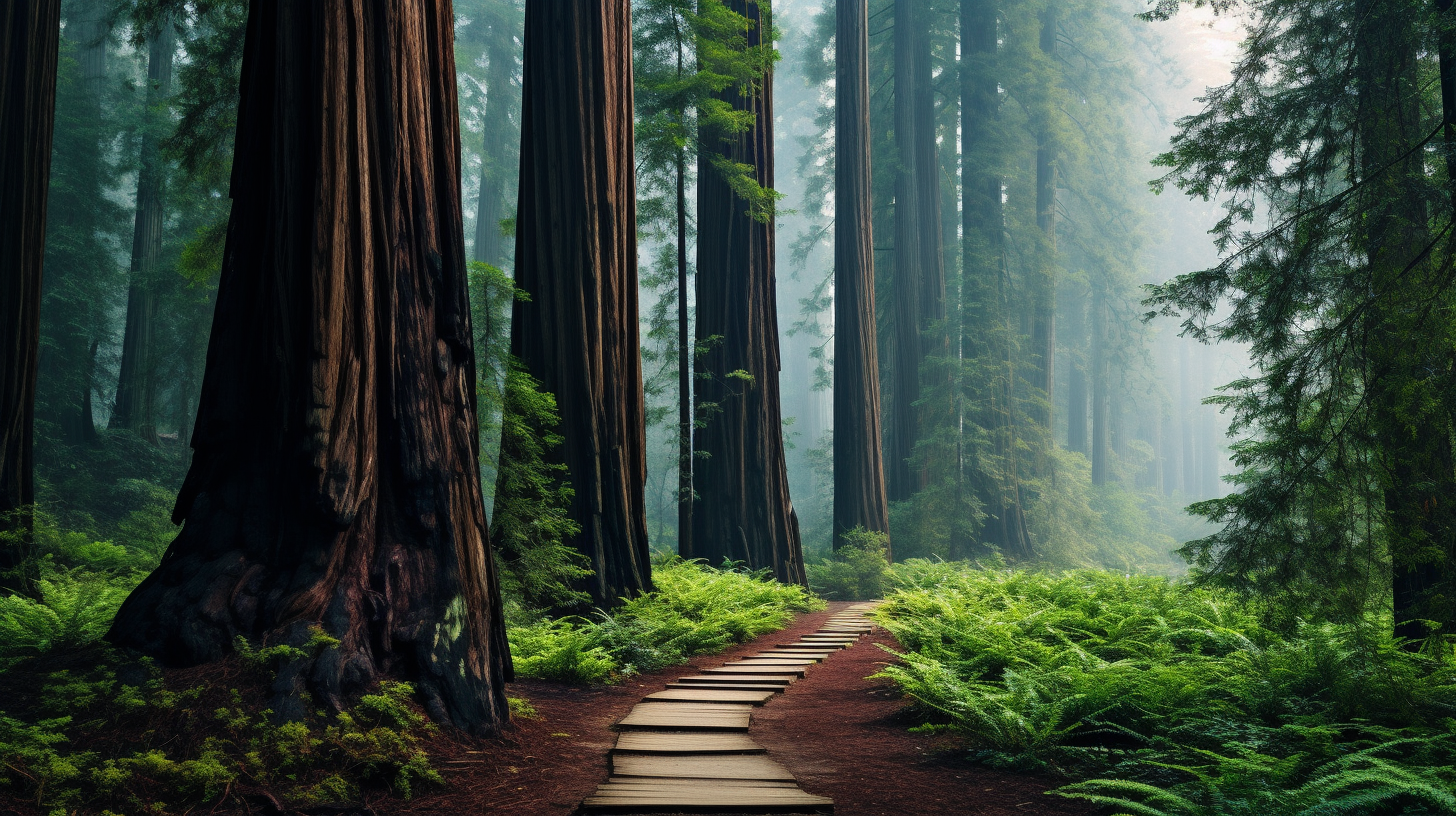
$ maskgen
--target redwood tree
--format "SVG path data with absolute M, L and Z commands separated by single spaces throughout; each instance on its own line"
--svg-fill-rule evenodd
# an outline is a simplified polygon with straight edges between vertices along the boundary
M 253 3 L 247 27 L 228 235 L 193 445 L 195 454 L 173 515 L 184 527 L 157 569 L 124 602 L 108 638 L 175 664 L 214 660 L 226 654 L 239 636 L 306 649 L 279 669 L 272 706 L 284 718 L 305 714 L 301 690 L 333 708 L 386 673 L 414 679 L 432 716 L 479 734 L 494 732 L 508 717 L 503 685 L 510 673 L 497 581 L 485 525 L 477 463 L 475 378 L 460 204 L 459 132 L 453 53 L 453 18 L 448 0 L 330 0 L 304 4 Z M 339 642 L 320 649 L 314 636 L 319 629 Z
M 835 202 L 834 391 L 834 507 L 833 514 L 835 547 L 841 542 L 843 534 L 858 527 L 869 531 L 888 533 L 888 513 L 880 436 L 880 405 L 875 306 L 871 200 L 868 59 L 868 0 L 836 0 Z
M 778 323 L 776 302 L 775 241 L 772 211 L 758 211 L 734 189 L 713 163 L 725 159 L 752 168 L 758 190 L 771 190 L 774 180 L 772 72 L 766 71 L 749 84 L 731 86 L 715 96 L 753 117 L 751 129 L 731 134 L 708 132 L 699 138 L 696 342 L 703 351 L 698 359 L 696 399 L 700 421 L 693 448 L 704 456 L 695 463 L 692 485 L 699 497 L 692 514 L 692 554 L 716 565 L 726 558 L 745 561 L 751 569 L 769 568 L 780 582 L 806 583 L 798 523 L 790 501 L 780 406 Z M 747 48 L 758 48 L 772 27 L 767 7 L 753 0 L 726 0 L 727 8 L 749 20 Z
M 140 170 L 138 174 L 130 282 L 122 352 L 115 402 L 109 427 L 131 429 L 149 441 L 156 443 L 153 326 L 158 300 L 156 290 L 162 246 L 163 206 L 163 166 L 158 135 L 150 122 L 142 137 Z M 176 46 L 176 32 L 169 15 L 163 15 L 149 41 L 147 105 L 149 115 L 165 102 L 170 94 L 173 57 Z
M 34 402 L 39 348 L 39 316 L 59 37 L 60 0 L 8 0 L 0 9 L 0 530 L 15 525 L 28 532 L 31 519 L 27 508 L 34 502 L 33 459 Z M 22 553 L 12 547 L 0 547 L 0 573 L 17 567 Z
M 526 8 L 523 71 L 522 140 L 515 266 L 516 284 L 530 298 L 515 303 L 512 327 L 512 351 L 543 389 L 557 397 L 563 442 L 554 453 L 566 464 L 573 492 L 572 517 L 582 528 L 572 543 L 588 558 L 594 574 L 583 587 L 600 606 L 651 588 L 644 502 L 646 472 L 644 397 L 639 350 L 630 7 L 627 0 L 580 0 L 576 2 L 530 2 Z
M 926 484 L 926 471 L 911 461 L 922 432 L 922 407 L 916 405 L 921 396 L 922 365 L 928 355 L 942 344 L 929 334 L 935 324 L 944 318 L 944 274 L 941 251 L 940 196 L 930 38 L 925 2 L 895 2 L 894 7 L 894 140 L 899 160 L 895 180 L 894 280 L 893 298 L 894 358 L 891 423 L 887 439 L 887 489 L 890 500 L 906 500 Z

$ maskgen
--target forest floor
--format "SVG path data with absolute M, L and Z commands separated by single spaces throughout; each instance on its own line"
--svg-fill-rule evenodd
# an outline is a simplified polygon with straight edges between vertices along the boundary
M 893 657 L 874 645 L 898 646 L 886 632 L 881 631 L 812 668 L 807 677 L 754 713 L 750 735 L 793 773 L 806 792 L 834 798 L 836 816 L 911 816 L 1031 814 L 1067 815 L 1092 813 L 1090 806 L 1044 793 L 1060 784 L 1057 780 L 971 765 L 952 738 L 910 733 L 902 697 L 886 681 L 865 679 Z M 817 630 L 830 615 L 849 604 L 831 603 L 827 612 L 802 614 L 787 628 L 723 652 L 610 686 L 578 686 L 532 681 L 511 683 L 509 695 L 529 699 L 538 716 L 519 719 L 500 739 L 466 742 L 439 735 L 426 747 L 450 783 L 448 789 L 422 793 L 409 802 L 382 798 L 368 803 L 376 814 L 509 814 L 513 816 L 568 816 L 607 776 L 606 756 L 617 736 L 610 728 L 647 694 L 696 669 L 711 667 Z

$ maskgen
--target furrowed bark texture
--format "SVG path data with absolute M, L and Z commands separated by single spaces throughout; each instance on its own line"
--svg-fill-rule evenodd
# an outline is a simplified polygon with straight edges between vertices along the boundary
M 701 500 L 694 503 L 692 519 L 693 555 L 717 566 L 724 558 L 745 561 L 751 569 L 769 568 L 780 582 L 806 584 L 798 522 L 790 500 L 781 419 L 774 224 L 752 218 L 747 201 L 736 194 L 711 163 L 714 154 L 753 167 L 758 185 L 771 189 L 774 181 L 772 75 L 768 73 L 757 91 L 746 95 L 733 86 L 719 97 L 754 116 L 752 129 L 726 140 L 718 134 L 704 133 L 698 173 L 698 231 L 695 338 L 705 350 L 697 362 L 695 398 L 702 424 L 696 431 L 693 447 L 700 454 L 693 466 L 693 486 Z M 770 22 L 764 8 L 752 0 L 727 0 L 727 7 L 756 24 L 748 35 L 747 47 L 757 47 Z M 729 375 L 746 371 L 751 381 Z
M 921 397 L 922 364 L 931 353 L 943 350 L 944 340 L 930 336 L 932 325 L 944 318 L 944 274 L 941 251 L 939 179 L 929 30 L 925 21 L 927 10 L 920 3 L 896 2 L 894 8 L 894 102 L 895 142 L 899 158 L 895 188 L 894 276 L 894 382 L 890 429 L 886 441 L 887 497 L 893 501 L 908 499 L 927 483 L 926 467 L 913 461 L 922 426 L 930 411 L 916 404 Z
M 962 384 L 976 405 L 976 420 L 992 437 L 982 451 L 987 457 L 965 463 L 974 473 L 976 491 L 988 513 L 982 539 L 1004 552 L 1030 554 L 1030 540 L 1021 503 L 1018 450 L 1012 411 L 1012 359 L 1009 339 L 1007 282 L 1005 272 L 1005 229 L 999 157 L 997 55 L 997 7 L 994 0 L 961 0 L 960 13 L 964 60 L 960 79 L 963 151 L 964 155 L 962 192 L 963 324 L 966 357 L 981 361 L 984 381 Z
M 164 210 L 162 158 L 157 134 L 149 128 L 143 135 L 138 179 L 128 301 L 118 385 L 109 427 L 133 430 L 149 442 L 156 443 L 153 323 L 157 309 L 156 282 L 159 275 Z M 176 43 L 175 30 L 169 17 L 164 17 L 149 43 L 147 107 L 150 113 L 170 97 L 173 55 Z
M 60 0 L 15 0 L 0 6 L 0 530 L 19 529 L 28 534 L 33 520 L 28 508 L 34 503 L 33 458 L 34 404 L 40 342 L 40 303 L 59 41 Z M 24 555 L 17 547 L 0 547 L 0 572 L 13 569 Z
M 545 389 L 557 397 L 564 441 L 555 454 L 566 464 L 574 495 L 572 516 L 583 528 L 572 544 L 589 558 L 594 573 L 583 586 L 597 605 L 611 605 L 652 587 L 644 508 L 645 460 L 645 416 L 638 325 L 630 8 L 627 0 L 580 0 L 576 2 L 531 2 L 526 7 L 522 151 L 516 253 L 516 283 L 531 299 L 514 304 L 511 350 Z
M 839 547 L 843 534 L 859 526 L 871 532 L 888 532 L 888 512 L 881 444 L 880 403 L 874 283 L 870 162 L 867 0 L 836 0 L 836 107 L 834 361 L 834 543 Z
M 503 688 L 511 669 L 479 483 L 472 344 L 463 240 L 452 14 L 448 0 L 332 0 L 305 4 L 253 3 L 247 30 L 232 191 L 232 213 L 193 444 L 195 455 L 173 515 L 184 527 L 159 566 L 123 604 L 108 638 L 176 664 L 220 659 L 240 636 L 304 647 L 316 626 L 341 643 L 283 665 L 275 685 L 274 711 L 284 718 L 304 715 L 301 691 L 334 708 L 385 674 L 414 680 L 432 717 L 482 735 L 497 730 L 509 717 Z

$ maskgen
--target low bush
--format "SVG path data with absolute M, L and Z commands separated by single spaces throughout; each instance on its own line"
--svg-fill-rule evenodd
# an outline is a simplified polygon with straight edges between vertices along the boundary
M 1255 605 L 1219 590 L 1194 588 L 1169 580 L 1083 570 L 1057 575 L 916 562 L 893 568 L 897 589 L 875 615 L 905 647 L 901 662 L 882 671 L 914 700 L 928 730 L 954 730 L 985 763 L 1059 771 L 1081 781 L 1058 792 L 1143 815 L 1452 812 L 1456 803 L 1456 771 L 1449 762 L 1456 745 L 1456 660 L 1449 643 L 1432 639 L 1421 652 L 1408 651 L 1390 637 L 1388 620 L 1361 626 L 1306 623 L 1287 633 L 1266 628 Z
M 807 565 L 808 579 L 812 588 L 823 597 L 832 600 L 869 600 L 881 598 L 890 580 L 890 567 L 888 559 L 888 535 L 857 528 L 844 535 L 844 539 L 831 558 Z
M 508 633 L 517 676 L 580 683 L 607 682 L 637 673 L 650 672 L 685 660 L 692 655 L 716 652 L 788 625 L 796 612 L 820 609 L 824 604 L 801 587 L 779 584 L 766 575 L 731 569 L 715 569 L 699 563 L 672 558 L 656 563 L 652 576 L 657 589 L 626 601 L 614 610 L 511 627 Z

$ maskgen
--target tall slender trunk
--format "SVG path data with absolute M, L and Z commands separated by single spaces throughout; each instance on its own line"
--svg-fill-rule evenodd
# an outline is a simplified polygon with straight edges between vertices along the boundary
M 481 163 L 472 259 L 499 267 L 504 261 L 504 243 L 500 223 L 504 216 L 509 181 L 518 168 L 512 163 L 508 137 L 513 109 L 511 81 L 515 66 L 512 32 L 492 29 L 487 35 L 486 109 L 482 121 Z
M 462 216 L 452 14 L 448 0 L 391 0 L 368 4 L 325 0 L 304 4 L 255 3 L 249 15 L 242 71 L 230 219 L 194 444 L 195 454 L 173 515 L 185 525 L 158 568 L 126 599 L 107 637 L 175 664 L 217 660 L 240 635 L 308 650 L 284 662 L 273 685 L 272 710 L 282 718 L 308 713 L 307 697 L 335 709 L 383 676 L 402 675 L 414 680 L 432 717 L 478 734 L 494 733 L 508 718 L 504 684 L 511 674 L 500 595 L 481 499 L 475 405 L 475 373 Z M 339 641 L 322 651 L 307 645 L 318 628 Z
M 798 524 L 789 495 L 780 403 L 780 371 L 773 220 L 752 215 L 747 204 L 711 164 L 716 155 L 753 168 L 757 185 L 771 190 L 774 180 L 772 73 L 766 73 L 750 94 L 735 86 L 724 90 L 719 98 L 753 116 L 753 127 L 734 135 L 703 131 L 700 135 L 695 328 L 696 340 L 704 349 L 698 361 L 695 396 L 703 426 L 696 429 L 693 451 L 703 457 L 693 464 L 693 487 L 703 499 L 693 506 L 692 543 L 695 555 L 715 564 L 726 558 L 745 561 L 750 569 L 769 569 L 780 582 L 806 583 Z M 746 46 L 758 47 L 772 27 L 767 4 L 744 0 L 726 0 L 727 8 L 751 21 Z M 745 371 L 749 380 L 734 376 Z
M 1088 347 L 1087 313 L 1089 309 L 1089 297 L 1087 287 L 1077 285 L 1074 291 L 1067 293 L 1064 341 L 1064 347 L 1069 350 L 1068 370 L 1067 449 L 1090 456 L 1088 421 L 1088 373 L 1095 364 L 1087 354 L 1080 352 Z
M 147 108 L 152 119 L 143 133 L 137 188 L 128 302 L 118 383 L 110 427 L 133 430 L 152 445 L 157 443 L 155 416 L 155 354 L 153 346 L 153 326 L 158 300 L 156 288 L 159 282 L 164 210 L 163 177 L 165 173 L 155 119 L 159 109 L 170 95 L 176 34 L 170 15 L 165 15 L 149 40 Z
M 19 541 L 0 546 L 0 590 L 34 591 L 28 580 L 5 576 L 22 562 L 33 526 L 34 481 L 33 470 L 34 406 L 40 343 L 40 306 L 55 99 L 60 23 L 60 0 L 14 0 L 0 7 L 0 532 L 20 531 Z
M 1033 419 L 1042 429 L 1050 446 L 1050 432 L 1053 425 L 1053 401 L 1055 390 L 1056 316 L 1056 220 L 1057 146 L 1048 121 L 1037 131 L 1036 174 L 1036 219 L 1043 236 L 1037 255 L 1034 279 L 1031 284 L 1031 354 L 1033 358 L 1031 382 L 1038 399 L 1032 412 Z M 1040 47 L 1050 61 L 1057 60 L 1059 9 L 1057 0 L 1051 0 L 1042 14 L 1040 37 Z M 1049 120 L 1054 112 L 1048 109 L 1042 113 Z
M 868 0 L 836 0 L 836 104 L 834 370 L 834 546 L 841 544 L 844 534 L 858 528 L 888 534 L 888 511 L 882 455 L 872 227 L 868 65 Z
M 893 389 L 886 457 L 888 499 L 895 501 L 907 499 L 927 483 L 927 469 L 913 461 L 923 422 L 931 413 L 918 405 L 927 355 L 943 351 L 944 343 L 929 335 L 933 326 L 944 318 L 944 272 L 941 253 L 940 199 L 929 30 L 924 5 L 903 0 L 894 4 L 894 129 L 898 160 L 895 183 Z
M 962 308 L 966 359 L 978 361 L 977 376 L 963 386 L 968 400 L 974 400 L 977 423 L 987 431 L 991 439 L 984 458 L 967 456 L 967 468 L 974 471 L 976 490 L 988 513 L 983 539 L 1001 551 L 1022 556 L 1031 554 L 1031 545 L 1022 505 L 1018 434 L 1013 418 L 1013 369 L 1008 285 L 1006 272 L 1003 180 L 999 172 L 1002 137 L 998 129 L 997 28 L 996 0 L 961 0 L 962 64 L 960 81 L 963 153 Z
M 516 285 L 530 296 L 514 305 L 511 350 L 545 391 L 557 396 L 563 443 L 557 450 L 575 492 L 570 515 L 583 528 L 571 543 L 588 558 L 594 574 L 582 585 L 596 605 L 611 606 L 651 588 L 650 554 L 645 523 L 646 431 L 639 339 L 630 10 L 629 0 L 584 0 L 570 3 L 532 2 L 526 5 L 521 168 L 515 266 Z
M 680 150 L 676 162 L 677 272 L 677 303 L 679 417 L 678 435 L 679 439 L 677 503 L 678 515 L 678 553 L 684 559 L 695 557 L 692 534 L 694 493 L 693 474 L 693 401 L 692 385 L 694 364 L 690 343 L 690 322 L 688 294 L 686 184 L 686 165 L 684 152 Z
M 1104 485 L 1109 479 L 1109 450 L 1110 446 L 1108 368 L 1106 350 L 1106 311 L 1102 293 L 1094 290 L 1091 305 L 1091 358 L 1092 400 L 1091 477 L 1093 485 Z

